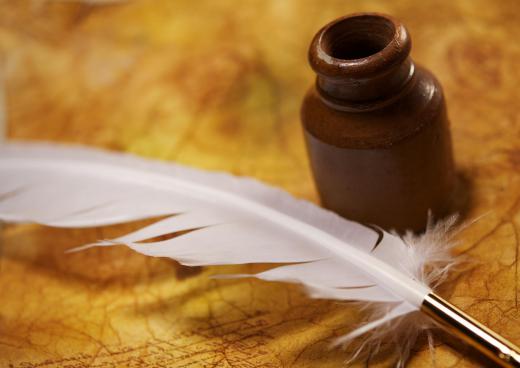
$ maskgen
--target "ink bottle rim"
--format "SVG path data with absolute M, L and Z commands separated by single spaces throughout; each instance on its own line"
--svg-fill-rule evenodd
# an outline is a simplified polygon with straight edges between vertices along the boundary
M 309 51 L 309 63 L 317 74 L 316 88 L 323 102 L 336 110 L 355 112 L 369 111 L 386 106 L 394 102 L 413 85 L 415 68 L 413 62 L 409 56 L 411 48 L 411 39 L 405 26 L 400 22 L 389 16 L 377 13 L 356 13 L 338 19 L 324 26 L 313 38 Z

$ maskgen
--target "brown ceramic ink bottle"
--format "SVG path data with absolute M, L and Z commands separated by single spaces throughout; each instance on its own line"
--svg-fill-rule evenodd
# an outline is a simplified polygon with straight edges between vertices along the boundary
M 308 92 L 303 103 L 301 114 L 309 157 L 317 188 L 323 205 L 347 218 L 369 224 L 374 224 L 388 230 L 394 229 L 401 232 L 408 229 L 419 231 L 425 228 L 429 209 L 438 218 L 450 211 L 450 202 L 455 180 L 449 125 L 442 89 L 439 83 L 431 73 L 414 63 L 410 57 L 411 41 L 405 27 L 392 17 L 373 13 L 360 13 L 341 18 L 328 24 L 317 33 L 310 46 L 309 63 L 317 74 L 316 84 Z

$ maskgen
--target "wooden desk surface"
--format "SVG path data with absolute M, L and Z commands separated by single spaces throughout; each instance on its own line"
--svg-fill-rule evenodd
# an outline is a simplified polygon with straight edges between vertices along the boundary
M 414 59 L 434 71 L 444 85 L 451 119 L 456 161 L 470 200 L 468 218 L 484 217 L 460 234 L 460 250 L 472 258 L 476 266 L 453 279 L 442 295 L 512 340 L 520 344 L 519 278 L 520 216 L 520 42 L 520 2 L 510 1 L 304 1 L 300 0 L 202 1 L 131 1 L 104 5 L 93 2 L 4 0 L 0 2 L 0 68 L 4 86 L 7 137 L 81 143 L 255 177 L 284 188 L 298 196 L 316 200 L 304 150 L 298 116 L 300 100 L 314 78 L 306 62 L 306 51 L 313 33 L 328 20 L 353 11 L 382 11 L 400 18 L 412 32 Z M 63 254 L 66 248 L 127 231 L 133 224 L 89 231 L 45 229 L 37 226 L 7 226 L 2 230 L 0 268 L 0 367 L 238 367 L 340 367 L 346 356 L 341 350 L 327 351 L 329 341 L 357 323 L 356 311 L 334 303 L 308 300 L 297 287 L 249 280 L 231 281 L 207 280 L 210 269 L 187 269 L 168 260 L 147 258 L 122 248 L 92 250 L 77 254 Z M 450 348 L 443 337 L 436 340 L 435 357 L 437 367 L 471 367 L 483 364 L 462 347 Z M 409 367 L 433 367 L 431 356 L 424 343 L 418 343 Z M 391 358 L 370 360 L 370 366 L 391 366 Z

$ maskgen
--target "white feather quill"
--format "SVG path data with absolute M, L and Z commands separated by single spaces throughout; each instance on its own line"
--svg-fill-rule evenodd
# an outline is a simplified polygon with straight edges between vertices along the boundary
M 127 155 L 108 153 L 89 149 L 40 144 L 9 143 L 0 147 L 0 220 L 12 222 L 28 222 L 57 227 L 86 227 L 101 226 L 157 216 L 171 215 L 151 225 L 116 239 L 104 240 L 84 247 L 123 244 L 145 255 L 171 258 L 189 266 L 258 263 L 289 263 L 252 276 L 265 280 L 301 283 L 306 287 L 312 297 L 373 303 L 378 306 L 377 318 L 340 339 L 341 343 L 347 342 L 367 332 L 383 326 L 387 327 L 365 341 L 378 347 L 385 333 L 408 335 L 401 353 L 401 364 L 419 331 L 431 328 L 433 324 L 424 319 L 417 323 L 417 312 L 433 285 L 442 280 L 455 261 L 449 254 L 450 241 L 446 237 L 447 229 L 453 222 L 430 228 L 425 236 L 418 238 L 408 234 L 404 239 L 386 232 L 380 232 L 340 217 L 307 201 L 299 200 L 282 191 L 250 179 L 200 171 L 172 164 L 154 162 Z M 183 235 L 161 241 L 143 242 L 163 235 L 191 229 Z M 398 324 L 404 328 L 393 330 Z

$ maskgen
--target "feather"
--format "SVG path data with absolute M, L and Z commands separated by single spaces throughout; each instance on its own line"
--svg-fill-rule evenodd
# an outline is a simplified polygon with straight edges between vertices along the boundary
M 307 201 L 299 200 L 280 190 L 247 178 L 240 178 L 222 173 L 212 173 L 168 163 L 155 162 L 128 155 L 104 152 L 92 149 L 44 144 L 9 143 L 0 147 L 0 220 L 21 223 L 28 222 L 57 227 L 94 227 L 159 216 L 167 217 L 134 232 L 115 239 L 102 240 L 76 249 L 123 244 L 140 253 L 150 256 L 171 258 L 190 266 L 259 263 L 287 263 L 255 275 L 237 275 L 233 277 L 255 277 L 263 280 L 299 283 L 305 287 L 311 297 L 364 302 L 376 307 L 371 321 L 339 339 L 339 343 L 346 343 L 374 329 L 379 331 L 366 341 L 372 343 L 391 332 L 394 337 L 405 331 L 410 341 L 406 344 L 408 351 L 417 333 L 432 328 L 431 322 L 415 323 L 423 299 L 456 262 L 449 252 L 451 243 L 446 234 L 454 219 L 434 227 L 431 223 L 425 236 L 417 237 L 409 233 L 404 238 L 350 221 Z M 149 241 L 160 236 L 186 230 L 181 236 L 158 241 Z M 407 326 L 396 330 L 396 325 Z M 356 355 L 365 349 L 359 348 Z M 415 321 L 413 325 L 405 321 Z

